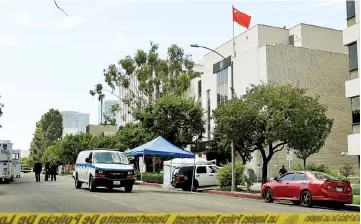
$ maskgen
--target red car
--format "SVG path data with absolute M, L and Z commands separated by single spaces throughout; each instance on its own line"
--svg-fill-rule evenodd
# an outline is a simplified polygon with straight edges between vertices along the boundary
M 311 207 L 316 202 L 328 202 L 327 205 L 333 205 L 340 208 L 345 204 L 351 204 L 353 199 L 352 188 L 349 182 L 338 180 L 334 177 L 325 173 L 310 171 L 301 171 L 297 172 L 290 172 L 283 175 L 279 178 L 270 181 L 263 185 L 261 192 L 262 196 L 267 203 L 271 203 L 275 200 L 290 200 L 296 205 L 301 205 L 307 207 Z

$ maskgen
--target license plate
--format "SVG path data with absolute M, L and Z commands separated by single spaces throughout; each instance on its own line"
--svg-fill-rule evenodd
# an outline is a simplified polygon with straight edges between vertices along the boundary
M 342 192 L 342 187 L 336 187 L 336 191 L 338 192 Z
M 120 185 L 120 181 L 113 181 L 113 185 Z

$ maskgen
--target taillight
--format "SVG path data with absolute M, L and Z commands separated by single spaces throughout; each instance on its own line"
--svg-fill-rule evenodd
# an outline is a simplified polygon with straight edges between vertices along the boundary
M 345 192 L 348 193 L 352 191 L 352 187 L 349 186 L 345 188 Z
M 326 183 L 325 182 L 322 186 L 324 189 L 329 190 L 331 189 L 331 186 Z
M 177 174 L 176 177 L 176 181 L 179 182 L 180 180 L 180 175 Z
M 105 176 L 104 173 L 95 173 L 95 177 L 104 177 Z

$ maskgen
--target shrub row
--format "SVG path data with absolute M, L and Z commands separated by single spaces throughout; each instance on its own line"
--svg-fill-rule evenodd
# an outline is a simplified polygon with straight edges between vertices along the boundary
M 163 184 L 163 174 L 161 173 L 144 173 L 142 174 L 143 178 L 143 181 L 149 183 L 154 183 Z M 137 180 L 141 180 L 141 174 L 139 173 L 137 173 Z

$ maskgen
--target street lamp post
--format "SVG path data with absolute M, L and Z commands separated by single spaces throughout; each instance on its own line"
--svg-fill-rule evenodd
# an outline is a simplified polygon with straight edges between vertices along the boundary
M 190 45 L 191 47 L 198 48 L 203 48 L 213 52 L 217 54 L 225 60 L 228 62 L 231 67 L 231 99 L 233 99 L 234 89 L 234 85 L 233 66 L 233 61 L 228 60 L 228 59 L 218 52 L 214 50 L 204 46 L 201 46 L 196 44 L 194 45 Z M 232 182 L 231 191 L 236 191 L 235 172 L 235 155 L 234 142 L 232 138 L 231 143 L 231 163 L 232 175 L 231 173 Z

